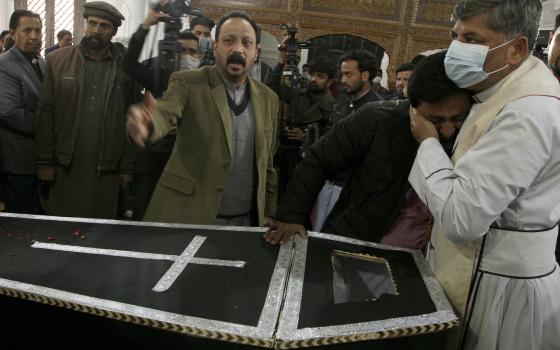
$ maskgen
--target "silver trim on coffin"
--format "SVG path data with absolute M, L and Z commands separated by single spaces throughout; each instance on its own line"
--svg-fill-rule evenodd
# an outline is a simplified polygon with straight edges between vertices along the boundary
M 17 291 L 34 294 L 67 302 L 98 309 L 130 315 L 143 318 L 211 331 L 231 334 L 244 337 L 262 340 L 271 344 L 281 306 L 287 272 L 292 252 L 291 244 L 280 247 L 277 259 L 259 321 L 256 327 L 233 323 L 206 319 L 178 314 L 89 296 L 0 278 L 0 286 Z M 7 217 L 51 221 L 67 221 L 125 226 L 129 225 L 214 230 L 222 230 L 250 232 L 266 232 L 266 228 L 213 226 L 157 223 L 149 223 L 129 221 L 76 218 L 6 213 L 0 213 L 0 217 Z
M 416 316 L 350 324 L 333 326 L 298 329 L 298 325 L 306 263 L 307 245 L 308 241 L 296 235 L 296 239 L 294 257 L 288 282 L 286 298 L 279 321 L 278 330 L 276 336 L 277 345 L 293 341 L 363 334 L 368 339 L 367 334 L 411 327 L 415 327 L 454 321 L 458 321 L 442 289 L 430 269 L 425 259 L 419 251 L 405 248 L 399 248 L 335 235 L 312 232 L 308 232 L 310 238 L 318 238 L 364 246 L 393 250 L 403 251 L 411 253 L 426 285 L 437 311 L 433 313 Z

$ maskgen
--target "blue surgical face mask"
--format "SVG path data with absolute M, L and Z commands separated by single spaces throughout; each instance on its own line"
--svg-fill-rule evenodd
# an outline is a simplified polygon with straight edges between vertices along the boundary
M 446 74 L 455 84 L 461 88 L 468 88 L 487 79 L 490 75 L 500 71 L 508 67 L 509 63 L 497 70 L 490 72 L 485 72 L 483 68 L 487 57 L 487 53 L 510 43 L 513 39 L 491 49 L 487 46 L 483 45 L 464 43 L 457 40 L 453 40 L 446 54 L 444 62 Z

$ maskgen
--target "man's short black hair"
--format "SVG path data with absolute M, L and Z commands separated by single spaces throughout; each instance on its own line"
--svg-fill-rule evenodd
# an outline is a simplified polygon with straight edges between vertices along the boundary
M 204 16 L 194 16 L 190 21 L 190 26 L 191 30 L 197 25 L 202 25 L 207 27 L 211 30 L 215 27 L 215 22 L 209 18 L 208 18 Z
M 69 35 L 73 35 L 72 34 L 70 31 L 66 30 L 62 30 L 57 33 L 57 38 L 58 40 L 62 40 L 65 36 Z
M 444 62 L 446 50 L 438 53 L 430 55 L 425 58 L 416 66 L 408 83 L 407 90 L 411 106 L 417 108 L 422 101 L 432 103 L 436 103 L 444 100 L 462 91 L 463 91 L 448 78 L 445 71 Z
M 3 40 L 5 36 L 9 33 L 11 32 L 9 30 L 5 30 L 1 32 L 0 35 L 0 39 L 2 39 Z
M 335 64 L 326 56 L 320 56 L 313 59 L 310 63 L 310 71 L 309 69 L 310 74 L 315 72 L 318 73 L 322 73 L 327 74 L 330 79 L 336 78 L 336 73 L 337 69 Z
M 369 72 L 370 81 L 376 76 L 379 66 L 377 61 L 374 55 L 370 51 L 361 49 L 357 49 L 346 52 L 341 56 L 340 61 L 341 65 L 344 61 L 351 60 L 355 60 L 358 64 L 358 68 L 360 72 Z
M 249 15 L 244 12 L 232 12 L 228 14 L 227 14 L 220 18 L 220 19 L 217 25 L 215 36 L 216 42 L 218 41 L 221 28 L 223 24 L 224 23 L 231 18 L 240 18 L 245 20 L 250 23 L 254 30 L 256 34 L 256 44 L 259 44 L 260 42 L 261 31 L 259 27 L 254 20 L 252 20 L 249 16 Z
M 181 31 L 179 34 L 179 40 L 194 40 L 198 43 L 199 42 L 199 38 L 190 30 L 186 29 L 188 30 Z
M 411 63 L 405 63 L 400 65 L 399 65 L 396 70 L 396 74 L 400 73 L 398 72 L 409 71 L 413 71 L 415 67 L 415 65 Z
M 10 18 L 9 25 L 10 30 L 15 31 L 19 23 L 19 19 L 22 17 L 33 17 L 38 18 L 40 22 L 42 27 L 42 21 L 40 15 L 31 11 L 22 9 L 18 9 L 20 10 L 15 10 L 12 14 Z
M 410 63 L 414 65 L 415 66 L 422 60 L 426 57 L 428 56 L 421 54 L 419 54 L 415 56 Z

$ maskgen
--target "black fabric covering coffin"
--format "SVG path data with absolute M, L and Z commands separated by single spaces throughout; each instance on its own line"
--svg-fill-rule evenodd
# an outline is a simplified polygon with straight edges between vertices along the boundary
M 407 252 L 386 250 L 309 237 L 307 251 L 307 257 L 304 282 L 298 328 L 318 327 L 340 325 L 419 315 L 435 312 L 436 308 L 431 299 L 411 254 Z M 356 253 L 363 253 L 378 256 L 387 259 L 394 277 L 399 295 L 395 296 L 384 294 L 379 300 L 334 304 L 332 283 L 333 275 L 330 257 L 333 250 L 339 250 Z
M 8 218 L 0 218 L 0 278 L 136 305 L 179 314 L 257 327 L 278 255 L 278 248 L 263 241 L 259 232 L 238 232 L 196 229 L 183 229 L 147 226 L 101 224 Z M 156 293 L 152 289 L 172 264 L 172 261 L 149 260 L 66 252 L 31 248 L 32 241 L 163 254 L 180 255 L 195 235 L 208 237 L 194 257 L 246 261 L 244 268 L 189 264 L 167 292 Z

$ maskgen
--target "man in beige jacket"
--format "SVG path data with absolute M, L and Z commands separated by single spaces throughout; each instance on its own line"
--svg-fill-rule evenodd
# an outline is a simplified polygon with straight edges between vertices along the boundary
M 275 142 L 278 99 L 270 89 L 246 75 L 258 57 L 260 30 L 254 21 L 244 13 L 233 12 L 223 17 L 217 25 L 215 49 L 216 65 L 196 70 L 174 73 L 170 79 L 168 91 L 156 102 L 149 95 L 142 106 L 134 106 L 129 110 L 127 126 L 129 135 L 136 144 L 143 146 L 147 141 L 154 142 L 173 130 L 178 123 L 176 144 L 157 186 L 144 219 L 151 221 L 238 226 L 264 225 L 275 213 L 276 175 L 272 164 Z

